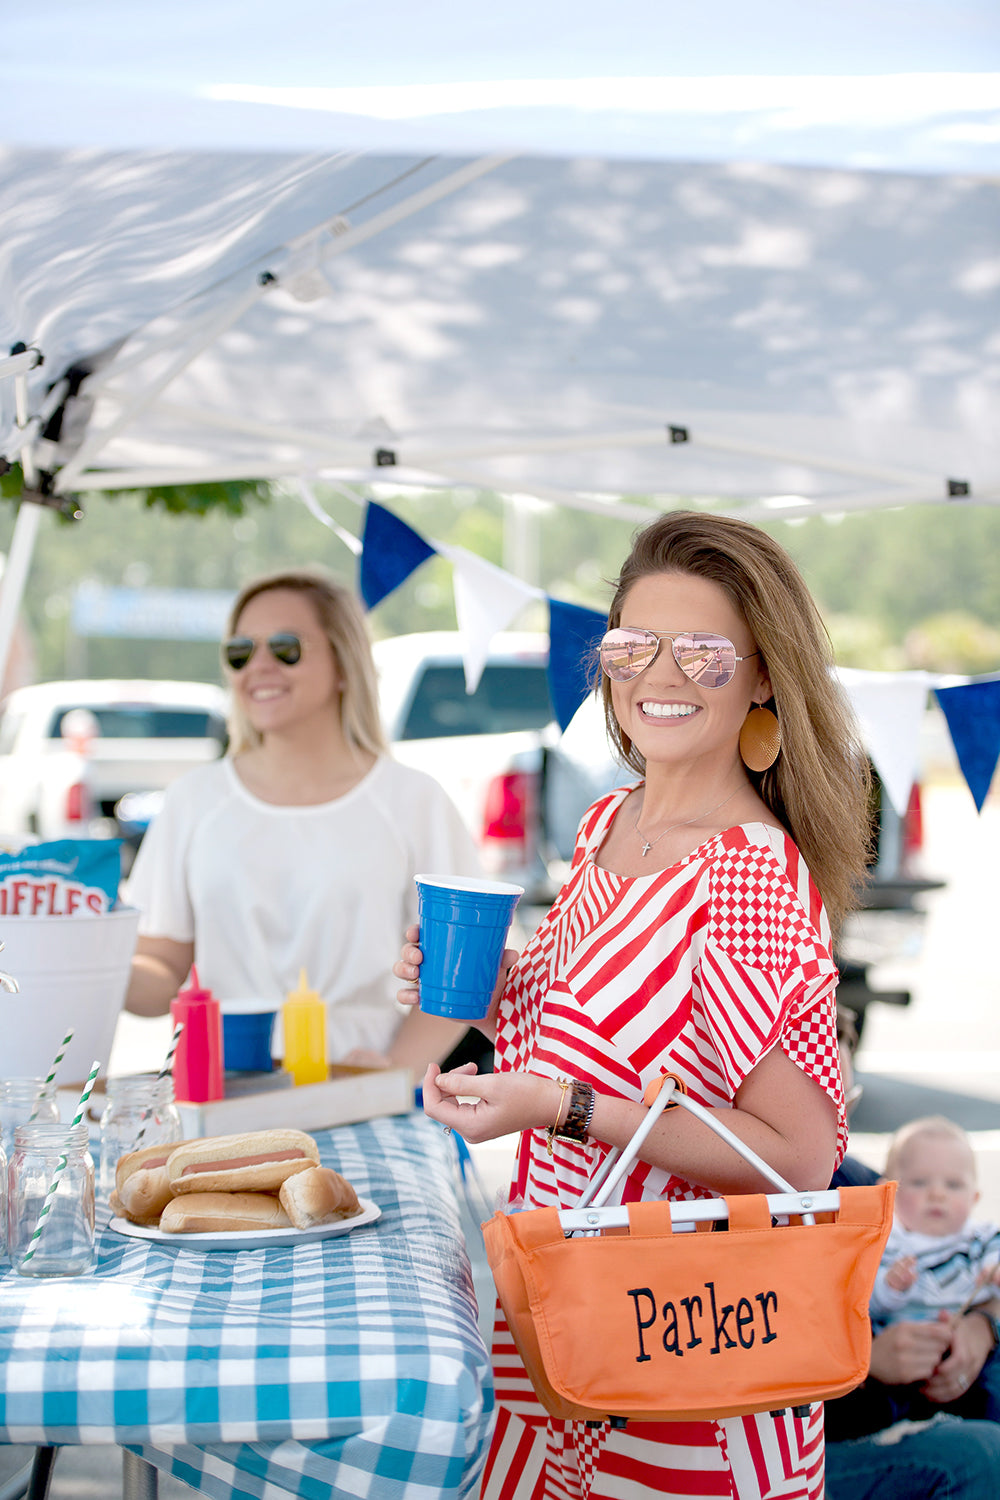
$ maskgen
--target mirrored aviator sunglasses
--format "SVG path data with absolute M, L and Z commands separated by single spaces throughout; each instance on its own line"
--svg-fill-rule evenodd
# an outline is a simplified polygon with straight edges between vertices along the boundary
M 233 637 L 223 643 L 222 654 L 226 665 L 234 672 L 240 672 L 247 666 L 259 644 L 265 644 L 273 658 L 283 665 L 294 666 L 300 661 L 304 644 L 297 635 L 289 632 L 278 632 L 262 643 L 248 636 Z
M 640 628 L 620 627 L 607 632 L 601 641 L 600 656 L 602 670 L 613 681 L 621 682 L 633 679 L 652 664 L 659 652 L 663 640 L 669 641 L 673 657 L 683 672 L 698 685 L 709 689 L 723 687 L 732 680 L 738 663 L 759 653 L 753 652 L 744 657 L 737 656 L 734 644 L 723 636 L 704 632 L 660 633 Z

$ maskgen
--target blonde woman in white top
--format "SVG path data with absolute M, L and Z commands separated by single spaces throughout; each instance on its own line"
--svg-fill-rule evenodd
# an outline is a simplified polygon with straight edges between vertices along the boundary
M 143 841 L 129 882 L 128 897 L 143 913 L 125 1008 L 145 1016 L 164 1014 L 195 962 L 200 980 L 220 999 L 281 998 L 296 986 L 301 968 L 327 1004 L 330 1060 L 413 1067 L 417 1072 L 449 1052 L 465 1028 L 397 1005 L 391 971 L 403 931 L 417 918 L 413 874 L 428 868 L 470 875 L 479 871 L 475 848 L 452 802 L 434 778 L 392 761 L 383 737 L 370 644 L 361 608 L 349 590 L 319 572 L 294 570 L 269 575 L 244 587 L 232 609 L 222 656 L 232 695 L 229 750 L 225 759 L 190 772 L 168 789 L 163 808 Z

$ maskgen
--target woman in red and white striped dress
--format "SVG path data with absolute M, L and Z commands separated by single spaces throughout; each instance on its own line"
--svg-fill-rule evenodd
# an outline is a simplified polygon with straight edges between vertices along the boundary
M 825 1187 L 847 1141 L 835 1022 L 835 978 L 829 919 L 840 920 L 863 873 L 867 830 L 865 763 L 832 673 L 828 640 L 805 585 L 785 552 L 759 529 L 729 518 L 679 512 L 664 515 L 639 534 L 621 574 L 601 649 L 602 687 L 611 738 L 642 783 L 613 792 L 590 808 L 581 825 L 570 875 L 550 913 L 501 982 L 484 1030 L 495 1040 L 496 1073 L 428 1071 L 423 1086 L 426 1112 L 473 1143 L 521 1130 L 511 1204 L 573 1206 L 611 1148 L 624 1147 L 644 1116 L 644 1087 L 666 1070 L 679 1075 L 693 1099 L 723 1114 L 729 1127 L 796 1188 Z M 550 1419 L 538 1403 L 499 1313 L 493 1348 L 499 1415 L 484 1486 L 484 1500 L 636 1500 L 642 1496 L 796 1497 L 818 1500 L 823 1491 L 822 1410 L 685 1423 L 631 1423 L 624 1429 Z M 766 1189 L 756 1170 L 684 1110 L 661 1115 L 620 1191 L 622 1201 L 659 1197 L 678 1199 Z M 411 982 L 418 977 L 419 948 L 407 947 L 396 973 Z

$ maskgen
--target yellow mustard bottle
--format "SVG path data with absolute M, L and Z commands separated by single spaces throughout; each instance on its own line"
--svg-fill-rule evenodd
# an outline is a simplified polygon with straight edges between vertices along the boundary
M 305 968 L 300 971 L 298 988 L 289 993 L 282 1007 L 282 1015 L 284 1042 L 284 1070 L 292 1074 L 296 1086 L 325 1081 L 329 1075 L 326 1038 L 327 1011 L 325 1003 L 315 991 L 309 989 Z

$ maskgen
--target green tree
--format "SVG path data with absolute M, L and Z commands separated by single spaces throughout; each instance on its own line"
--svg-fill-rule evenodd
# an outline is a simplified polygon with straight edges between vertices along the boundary
M 953 504 L 814 518 L 801 523 L 772 524 L 767 527 L 794 556 L 823 610 L 830 615 L 859 615 L 881 623 L 891 637 L 901 645 L 908 630 L 930 616 L 959 607 L 991 626 L 1000 626 L 1000 507 Z
M 76 639 L 70 626 L 73 595 L 80 582 L 237 590 L 248 578 L 274 568 L 318 562 L 349 584 L 357 583 L 357 559 L 347 545 L 306 509 L 295 487 L 249 485 L 230 495 L 227 487 L 194 487 L 180 508 L 164 493 L 82 496 L 83 519 L 69 524 L 50 511 L 43 515 L 23 610 L 35 647 L 37 676 L 88 675 L 173 677 L 219 680 L 216 643 Z M 767 525 L 791 553 L 818 600 L 843 663 L 885 669 L 922 665 L 927 659 L 922 630 L 937 617 L 960 610 L 970 621 L 959 633 L 970 649 L 946 659 L 962 664 L 937 669 L 975 672 L 1000 669 L 994 632 L 1000 631 L 1000 508 L 956 504 Z M 604 610 L 636 525 L 614 515 L 536 504 L 517 509 L 497 495 L 465 490 L 387 493 L 383 503 L 429 541 L 454 543 L 511 571 L 526 567 L 528 580 L 555 597 Z M 374 636 L 456 626 L 450 566 L 442 558 L 432 558 L 371 613 Z M 364 496 L 318 485 L 317 498 L 334 523 L 353 537 L 361 534 Z M 0 552 L 9 548 L 16 510 L 0 506 Z M 513 623 L 519 628 L 547 628 L 542 602 Z M 527 537 L 526 557 L 514 556 L 520 527 Z
M 930 671 L 944 673 L 979 674 L 994 671 L 1000 666 L 1000 631 L 985 624 L 967 611 L 955 610 L 929 616 L 907 633 L 905 645 L 909 665 Z

